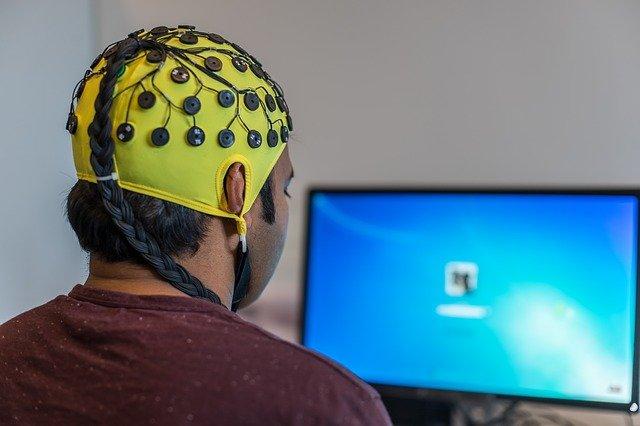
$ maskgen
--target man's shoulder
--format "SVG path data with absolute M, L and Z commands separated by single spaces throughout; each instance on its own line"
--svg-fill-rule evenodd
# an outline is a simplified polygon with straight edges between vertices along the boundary
M 358 378 L 338 363 L 314 351 L 297 344 L 285 340 L 256 325 L 237 317 L 232 320 L 238 327 L 237 339 L 252 349 L 252 358 L 249 362 L 254 365 L 261 365 L 260 373 L 270 377 L 272 389 L 286 395 L 285 405 L 299 407 L 300 412 L 305 412 L 305 421 L 310 424 L 327 423 L 329 418 L 337 424 L 369 425 L 390 424 L 389 418 L 378 393 L 369 385 Z
M 253 323 L 238 317 L 233 320 L 243 332 L 237 336 L 246 343 L 253 345 L 257 356 L 263 357 L 265 361 L 271 361 L 271 365 L 277 365 L 288 370 L 290 377 L 301 377 L 306 383 L 315 382 L 319 388 L 325 390 L 329 387 L 341 392 L 346 392 L 350 391 L 362 398 L 379 398 L 378 393 L 369 385 L 338 363 L 315 351 L 298 344 L 286 340 Z
M 55 312 L 55 307 L 63 296 L 59 296 L 42 304 L 22 312 L 8 319 L 0 324 L 0 330 L 4 332 L 11 332 L 22 327 L 28 330 L 28 325 L 34 322 L 42 321 L 48 317 L 53 312 Z

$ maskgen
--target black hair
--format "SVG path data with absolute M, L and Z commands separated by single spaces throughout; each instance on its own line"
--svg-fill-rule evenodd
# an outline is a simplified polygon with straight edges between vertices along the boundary
M 259 193 L 262 205 L 262 217 L 265 222 L 269 224 L 275 223 L 275 205 L 273 195 L 271 174 L 270 174 L 264 184 Z
M 131 246 L 113 221 L 110 214 L 105 210 L 97 185 L 80 179 L 71 189 L 66 199 L 66 212 L 69 223 L 76 234 L 82 249 L 108 262 L 131 262 L 141 264 L 147 264 L 141 254 Z M 193 254 L 198 250 L 206 232 L 207 223 L 211 220 L 211 216 L 172 202 L 122 189 L 124 200 L 130 205 L 134 215 L 146 231 L 154 236 L 160 250 L 171 257 Z M 272 225 L 275 221 L 275 207 L 272 190 L 272 179 L 270 174 L 259 193 L 262 205 L 261 215 L 264 221 Z

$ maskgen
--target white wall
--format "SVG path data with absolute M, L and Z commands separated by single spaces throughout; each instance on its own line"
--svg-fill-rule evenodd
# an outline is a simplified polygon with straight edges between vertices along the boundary
M 2 0 L 0 8 L 0 128 L 2 133 L 0 151 L 0 278 L 0 323 L 21 312 L 69 290 L 74 283 L 83 282 L 86 261 L 64 216 L 64 200 L 66 192 L 75 181 L 69 134 L 64 130 L 73 85 L 83 77 L 84 70 L 94 57 L 95 39 L 92 30 L 92 16 L 88 0 L 25 1 L 15 0 Z

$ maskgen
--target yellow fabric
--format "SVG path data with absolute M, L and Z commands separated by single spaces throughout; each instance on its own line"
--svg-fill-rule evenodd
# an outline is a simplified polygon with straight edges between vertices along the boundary
M 147 51 L 140 51 L 135 59 L 127 63 L 123 75 L 118 79 L 114 93 L 115 98 L 111 109 L 112 135 L 115 145 L 115 164 L 119 184 L 122 188 L 173 202 L 207 214 L 237 219 L 239 234 L 246 233 L 244 215 L 254 203 L 261 188 L 285 147 L 281 137 L 281 127 L 286 121 L 286 114 L 278 108 L 272 113 L 265 106 L 265 94 L 269 92 L 275 99 L 276 93 L 266 80 L 258 78 L 250 69 L 240 73 L 233 65 L 229 56 L 213 51 L 202 52 L 199 56 L 188 54 L 193 61 L 204 66 L 204 57 L 214 56 L 222 61 L 222 69 L 216 73 L 228 81 L 238 90 L 252 88 L 261 100 L 261 106 L 253 112 L 245 107 L 242 95 L 183 60 L 179 62 L 168 55 L 160 70 L 156 73 L 153 87 L 150 78 L 143 80 L 142 85 L 135 83 L 161 65 L 146 61 Z M 87 129 L 94 117 L 94 102 L 99 90 L 102 75 L 95 75 L 87 80 L 75 110 L 79 125 L 72 138 L 73 155 L 78 178 L 94 182 L 96 178 L 89 161 L 90 149 Z M 228 167 L 235 162 L 244 164 L 246 183 L 244 208 L 239 216 L 225 211 L 223 180 Z M 235 135 L 235 142 L 229 149 L 218 145 L 218 133 L 227 126 L 236 113 L 236 107 L 245 124 L 251 129 L 259 131 L 262 137 L 262 144 L 257 148 L 251 148 L 247 142 L 247 131 L 238 117 L 229 127 Z M 177 108 L 172 107 L 169 121 L 165 126 L 171 135 L 167 145 L 157 147 L 151 143 L 151 132 L 166 122 L 169 110 L 165 95 Z M 165 43 L 182 49 L 209 47 L 237 52 L 229 43 L 219 44 L 200 36 L 197 45 L 184 45 L 176 37 Z M 235 100 L 231 107 L 225 108 L 218 103 L 217 93 L 199 85 L 198 78 L 206 86 L 215 90 L 227 89 L 234 92 Z M 201 146 L 192 146 L 187 142 L 186 133 L 192 125 L 196 125 L 205 131 L 206 139 Z M 185 97 L 197 94 L 202 107 L 194 117 L 181 110 Z M 134 126 L 134 136 L 130 141 L 122 142 L 116 138 L 116 128 L 126 121 Z M 152 91 L 156 96 L 155 106 L 144 110 L 137 104 L 138 95 L 145 90 Z M 191 73 L 188 82 L 178 84 L 171 79 L 171 70 L 179 66 L 187 67 Z M 270 148 L 267 143 L 267 132 L 270 127 L 266 114 L 271 119 L 273 129 L 278 133 L 278 145 Z M 106 62 L 104 58 L 94 67 L 95 72 L 105 66 Z

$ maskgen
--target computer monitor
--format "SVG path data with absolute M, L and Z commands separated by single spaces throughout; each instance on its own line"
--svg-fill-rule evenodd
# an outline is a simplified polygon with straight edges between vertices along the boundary
M 456 189 L 428 190 L 312 189 L 308 197 L 308 227 L 301 335 L 303 344 L 337 361 L 379 389 L 464 392 L 638 411 L 637 325 L 638 191 L 625 189 L 501 189 Z

